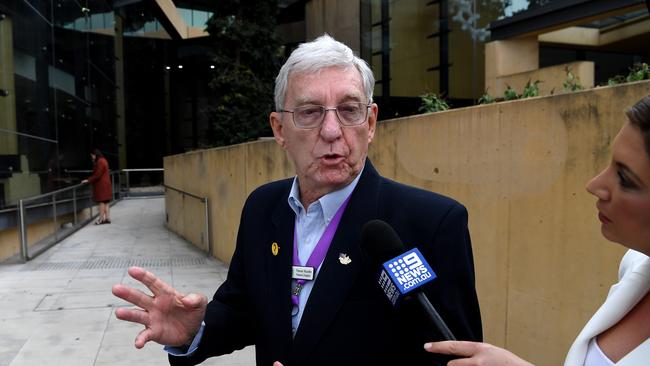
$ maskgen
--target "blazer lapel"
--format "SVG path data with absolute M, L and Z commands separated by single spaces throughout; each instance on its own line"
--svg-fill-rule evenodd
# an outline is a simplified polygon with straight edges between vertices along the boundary
M 288 356 L 292 336 L 291 327 L 291 302 L 290 298 L 291 284 L 291 270 L 293 238 L 293 233 L 295 222 L 295 216 L 287 203 L 288 192 L 272 214 L 271 221 L 274 228 L 270 243 L 264 249 L 270 252 L 265 253 L 267 273 L 267 293 L 269 317 L 271 326 L 269 330 L 273 335 L 267 335 L 267 339 L 271 342 L 270 349 L 283 350 L 282 355 Z M 272 246 L 275 242 L 278 246 L 277 255 L 272 253 Z
M 334 319 L 342 304 L 345 300 L 360 271 L 362 255 L 359 245 L 362 225 L 376 217 L 379 176 L 367 159 L 363 173 L 351 197 L 323 263 L 309 298 L 296 335 L 294 339 L 293 353 L 295 364 L 304 364 L 307 357 L 319 340 L 323 333 Z M 342 254 L 347 255 L 352 261 L 348 264 L 342 264 L 338 257 Z
M 637 265 L 626 274 L 611 292 L 605 301 L 588 322 L 578 336 L 568 353 L 565 362 L 565 366 L 582 365 L 586 354 L 589 341 L 618 322 L 640 299 L 648 290 L 650 286 L 650 258 L 646 257 L 641 263 Z

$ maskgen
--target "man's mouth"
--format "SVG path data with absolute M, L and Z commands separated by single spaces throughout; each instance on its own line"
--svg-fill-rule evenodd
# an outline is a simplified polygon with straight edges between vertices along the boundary
M 342 155 L 336 154 L 326 154 L 322 156 L 321 155 L 321 159 L 324 163 L 329 164 L 336 164 L 340 162 L 346 158 Z

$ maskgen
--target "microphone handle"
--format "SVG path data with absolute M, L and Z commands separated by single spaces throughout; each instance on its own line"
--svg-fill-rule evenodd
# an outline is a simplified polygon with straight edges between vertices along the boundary
M 457 340 L 452 333 L 426 296 L 422 291 L 416 291 L 416 298 L 423 308 L 429 319 L 442 335 L 444 340 Z

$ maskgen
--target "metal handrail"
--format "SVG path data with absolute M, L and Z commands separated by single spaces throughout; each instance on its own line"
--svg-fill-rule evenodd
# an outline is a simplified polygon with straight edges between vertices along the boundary
M 204 201 L 202 200 L 206 200 L 209 198 L 200 196 L 187 192 L 174 187 L 163 184 L 163 187 L 167 189 L 170 189 L 175 191 L 192 197 Z
M 212 256 L 213 254 L 212 241 L 209 223 L 210 223 L 210 215 L 209 198 L 196 195 L 182 190 L 174 187 L 163 184 L 163 187 L 191 197 L 199 200 L 204 203 L 204 213 L 205 223 L 204 221 L 206 235 L 207 239 L 207 248 L 208 246 L 207 255 Z
M 57 213 L 57 204 L 59 205 L 72 202 L 73 210 L 73 228 L 67 235 L 79 229 L 81 225 L 94 219 L 92 204 L 90 207 L 90 217 L 79 224 L 77 217 L 77 201 L 89 199 L 90 195 L 86 194 L 78 196 L 76 190 L 89 185 L 86 183 L 81 183 L 75 185 L 63 188 L 50 192 L 20 199 L 17 207 L 8 209 L 1 210 L 0 213 L 17 211 L 18 216 L 20 243 L 20 254 L 23 260 L 27 261 L 54 245 L 63 238 L 59 236 Z M 39 251 L 32 256 L 29 252 L 29 247 L 27 239 L 26 220 L 26 209 L 50 206 L 52 206 L 52 218 L 54 225 L 54 242 Z M 128 169 L 116 170 L 109 172 L 112 188 L 113 186 L 113 202 L 118 201 L 129 195 L 130 189 L 129 176 L 129 172 L 164 171 L 164 168 L 153 168 L 151 169 Z M 121 173 L 125 173 L 126 181 L 126 195 L 123 195 Z M 57 195 L 72 192 L 72 198 L 67 197 L 57 200 Z M 87 173 L 91 171 L 75 170 L 65 170 L 69 173 Z M 208 238 L 208 249 L 211 255 L 211 245 L 209 228 L 207 232 Z M 35 201 L 38 200 L 44 200 L 50 202 L 40 202 L 28 205 L 26 203 Z M 205 197 L 206 213 L 209 203 Z
M 19 206 L 7 208 L 0 210 L 0 214 L 5 213 L 18 211 Z M 78 184 L 78 185 L 66 187 L 66 188 L 56 191 L 48 192 L 48 194 L 56 194 L 60 191 L 64 191 L 69 188 L 78 188 L 82 186 L 88 184 Z M 24 207 L 27 209 L 36 208 L 46 206 L 51 204 L 49 203 L 42 203 L 38 204 L 33 204 Z M 42 197 L 48 195 L 43 193 L 42 195 L 29 197 L 23 199 L 23 201 L 31 200 L 35 200 L 39 197 L 44 198 Z M 64 199 L 56 202 L 65 203 L 72 201 L 72 199 Z M 90 197 L 90 195 L 86 195 L 79 198 L 86 198 Z
M 19 235 L 20 239 L 20 252 L 23 261 L 27 261 L 46 250 L 60 241 L 59 232 L 58 227 L 57 204 L 72 202 L 73 208 L 73 227 L 79 228 L 77 214 L 77 201 L 81 199 L 88 199 L 90 195 L 77 196 L 77 189 L 89 185 L 86 183 L 81 183 L 75 185 L 63 188 L 42 194 L 20 199 L 17 209 L 18 211 Z M 27 238 L 26 221 L 26 210 L 28 209 L 47 206 L 52 205 L 52 218 L 54 229 L 54 242 L 44 248 L 30 257 L 29 246 Z M 65 198 L 61 200 L 57 200 L 55 196 L 72 191 L 72 198 Z M 28 206 L 24 203 L 39 200 L 46 199 L 51 197 L 51 201 L 47 202 L 39 203 Z M 118 170 L 109 173 L 112 186 L 114 186 L 114 176 L 119 174 Z M 84 221 L 84 223 L 94 219 L 92 204 L 90 207 L 90 218 Z
M 53 191 L 42 194 L 21 199 L 19 200 L 24 202 L 27 201 L 31 201 L 55 195 L 69 191 L 74 190 L 80 187 L 88 185 L 85 183 L 81 183 L 76 185 L 70 186 Z
M 135 172 L 154 171 L 164 171 L 164 168 L 138 168 L 134 169 L 123 169 L 120 171 L 125 172 Z
M 11 211 L 16 211 L 19 209 L 16 207 L 10 207 L 12 208 L 8 208 L 0 210 L 0 214 L 4 213 L 13 212 Z
M 121 171 L 125 173 L 126 189 L 128 193 L 130 190 L 130 173 L 133 172 L 139 172 L 160 171 L 164 171 L 164 168 L 136 168 L 132 169 L 122 169 Z
M 93 171 L 91 170 L 74 170 L 64 169 L 64 172 L 67 173 L 90 173 Z
M 164 168 L 135 168 L 131 169 L 122 169 L 118 171 L 125 172 L 136 172 L 141 171 L 139 172 L 146 171 L 164 171 Z M 73 170 L 65 169 L 65 172 L 70 173 L 85 173 L 92 172 L 92 170 Z
M 51 203 L 47 202 L 43 202 L 45 203 L 31 204 L 33 205 L 24 206 L 25 209 L 29 209 L 43 207 L 51 205 Z M 67 199 L 58 200 L 55 202 L 60 203 L 67 203 L 75 201 L 72 197 Z M 0 213 L 9 212 L 18 210 L 18 207 L 13 207 L 13 208 L 0 211 Z M 77 199 L 80 199 L 91 198 L 91 195 L 85 195 L 81 196 L 78 196 Z

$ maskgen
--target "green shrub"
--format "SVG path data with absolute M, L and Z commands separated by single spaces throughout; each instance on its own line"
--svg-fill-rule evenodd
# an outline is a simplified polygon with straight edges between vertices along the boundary
M 420 112 L 427 113 L 448 110 L 450 107 L 447 102 L 436 94 L 432 92 L 428 92 L 419 96 L 422 103 L 419 109 Z
M 521 98 L 527 98 L 539 96 L 539 88 L 538 84 L 541 82 L 538 80 L 532 83 L 530 79 L 525 86 L 522 93 Z
M 571 92 L 583 90 L 584 88 L 581 84 L 579 78 L 571 72 L 571 70 L 567 67 L 565 70 L 567 75 L 565 80 L 563 83 L 563 90 L 566 92 Z
M 611 86 L 620 84 L 628 82 L 632 82 L 650 79 L 650 66 L 646 63 L 636 63 L 631 67 L 629 68 L 629 72 L 627 76 L 620 75 L 616 75 L 608 79 L 607 85 Z
M 628 82 L 640 81 L 643 80 L 650 79 L 650 68 L 648 64 L 644 63 L 635 63 L 630 69 L 630 71 L 626 78 L 627 83 Z
M 514 89 L 512 89 L 510 85 L 507 85 L 507 89 L 504 91 L 504 95 L 503 99 L 507 101 L 511 100 L 515 100 L 520 98 L 520 97 Z
M 496 99 L 489 94 L 487 90 L 486 90 L 482 96 L 478 100 L 478 104 L 488 104 L 495 103 L 496 101 Z

